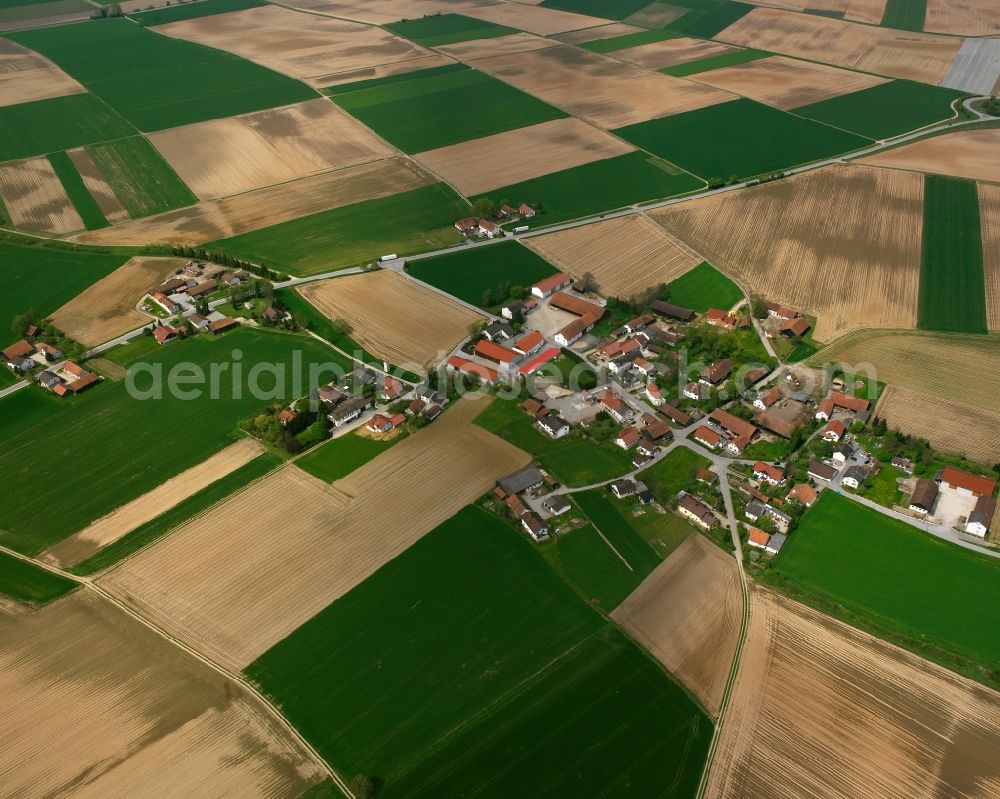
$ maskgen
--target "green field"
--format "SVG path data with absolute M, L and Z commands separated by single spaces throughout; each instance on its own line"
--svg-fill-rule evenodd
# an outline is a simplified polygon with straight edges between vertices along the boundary
M 426 47 L 433 47 L 465 41 L 498 37 L 518 33 L 516 29 L 456 14 L 441 14 L 417 19 L 405 20 L 383 26 L 388 30 L 400 36 L 416 42 Z
M 34 564 L 0 551 L 0 595 L 26 604 L 41 605 L 66 594 L 77 586 L 76 582 L 48 571 Z
M 923 533 L 902 521 L 893 519 L 828 490 L 806 514 L 764 577 L 767 582 L 794 597 L 806 599 L 832 615 L 994 686 L 1000 685 L 1000 560 L 966 550 Z
M 793 113 L 874 139 L 887 139 L 953 117 L 952 102 L 969 95 L 956 90 L 904 80 L 896 80 L 795 109 Z
M 328 362 L 330 350 L 309 337 L 243 328 L 217 338 L 199 337 L 157 348 L 143 356 L 150 364 L 162 364 L 164 383 L 163 399 L 133 399 L 128 392 L 129 378 L 118 382 L 105 381 L 79 397 L 62 400 L 56 411 L 23 421 L 6 439 L 0 457 L 0 473 L 7 475 L 6 501 L 0 509 L 0 544 L 33 555 L 210 456 L 232 441 L 237 421 L 274 401 L 277 394 L 291 400 L 293 351 L 299 351 L 306 375 L 310 364 Z M 210 364 L 225 364 L 216 399 L 209 401 L 207 385 L 201 399 L 189 399 L 168 390 L 166 378 L 177 364 L 191 364 L 207 372 Z M 263 397 L 253 397 L 248 382 L 253 363 L 269 367 L 258 378 Z M 242 379 L 237 381 L 238 396 L 233 393 L 233 378 L 228 376 L 235 350 L 241 351 Z M 134 382 L 137 390 L 144 393 L 153 382 L 148 373 L 142 371 Z M 286 372 L 277 385 L 270 364 Z M 192 387 L 181 383 L 184 393 Z
M 747 99 L 740 99 L 700 109 L 636 124 L 614 131 L 621 137 L 706 179 L 725 179 L 770 173 L 853 150 L 870 143 L 867 139 L 781 111 Z
M 702 181 L 670 164 L 641 152 L 635 152 L 552 173 L 498 189 L 472 199 L 487 197 L 498 200 L 506 196 L 513 203 L 527 202 L 538 209 L 538 216 L 526 222 L 534 226 L 553 224 L 631 205 L 683 194 L 705 188 Z
M 426 78 L 457 72 L 467 71 L 469 67 L 460 63 L 450 63 L 445 65 L 375 78 L 344 83 L 322 89 L 323 94 L 334 96 L 381 87 L 397 83 Z
M 650 5 L 654 0 L 543 0 L 540 6 L 611 19 L 622 19 Z
M 11 328 L 14 317 L 31 309 L 43 317 L 53 312 L 85 289 L 121 265 L 128 259 L 128 255 L 87 250 L 75 251 L 51 248 L 38 245 L 24 245 L 0 240 L 0 261 L 3 265 L 6 291 L 0 292 L 0 340 L 5 341 L 14 337 Z
M 316 92 L 304 84 L 251 62 L 219 50 L 158 34 L 127 20 L 111 19 L 10 33 L 8 37 L 47 56 L 142 131 L 151 131 L 284 105 L 317 97 Z M 73 143 L 82 144 L 116 137 L 105 135 Z
M 169 165 L 144 137 L 136 136 L 87 147 L 87 150 L 130 217 L 134 219 L 197 203 L 197 199 Z
M 433 184 L 396 195 L 355 203 L 215 242 L 205 245 L 295 275 L 318 274 L 344 267 L 372 262 L 381 255 L 392 252 L 404 255 L 446 247 L 457 243 L 459 237 L 452 220 L 468 213 L 468 206 L 444 184 Z
M 680 2 L 675 5 L 692 6 L 694 10 L 690 11 L 667 25 L 667 29 L 682 35 L 704 39 L 710 39 L 740 19 L 756 7 L 755 6 L 729 0 L 720 3 L 715 0 L 708 0 L 708 2 Z
M 0 25 L 13 22 L 65 15 L 77 14 L 81 12 L 90 12 L 94 8 L 82 0 L 56 0 L 50 3 L 43 0 L 1 0 L 0 5 Z
M 925 175 L 924 212 L 920 287 L 918 303 L 918 328 L 951 332 L 987 333 L 986 305 L 980 215 L 977 186 L 974 181 L 936 175 Z
M 881 26 L 914 31 L 923 31 L 926 12 L 927 0 L 889 0 L 886 4 L 881 22 Z
M 563 580 L 573 587 L 584 601 L 608 614 L 623 601 L 641 583 L 641 578 L 627 567 L 591 524 L 564 533 L 539 547 L 541 553 Z
M 87 189 L 80 174 L 66 152 L 55 152 L 47 156 L 49 162 L 87 230 L 91 230 L 106 227 L 109 223 L 99 207 L 96 201 Z
M 661 503 L 666 504 L 681 490 L 690 484 L 698 468 L 708 468 L 711 464 L 707 458 L 685 447 L 677 447 L 652 466 L 639 473 L 638 478 L 646 483 L 653 494 Z
M 82 93 L 67 96 L 8 106 L 0 107 L 0 161 L 23 158 L 62 150 L 99 141 L 132 135 L 136 129 L 94 94 Z
M 581 43 L 577 46 L 598 53 L 608 53 L 661 41 L 672 38 L 676 38 L 676 34 L 661 30 L 645 30 L 625 35 Z
M 711 307 L 727 310 L 743 299 L 743 293 L 733 281 L 708 263 L 704 261 L 693 269 L 668 284 L 670 302 L 703 313 Z
M 409 80 L 404 80 L 332 96 L 336 103 L 395 146 L 407 153 L 416 153 L 568 116 L 562 112 L 531 96 L 482 72 L 466 69 Z
M 176 528 L 197 516 L 269 472 L 283 462 L 278 456 L 265 452 L 227 475 L 211 483 L 185 499 L 182 503 L 141 525 L 99 551 L 69 569 L 73 574 L 90 575 L 108 568 L 157 540 Z
M 471 249 L 447 255 L 412 262 L 407 268 L 414 277 L 443 290 L 471 304 L 483 306 L 484 292 L 492 292 L 503 299 L 508 296 L 510 287 L 522 286 L 526 288 L 557 271 L 546 261 L 532 251 L 516 242 L 505 242 L 494 246 Z
M 578 598 L 543 561 L 528 542 L 502 520 L 471 506 L 450 519 L 251 664 L 246 674 L 277 702 L 285 715 L 334 767 L 345 775 L 366 774 L 385 782 L 380 797 L 515 796 L 577 797 L 585 795 L 693 797 L 707 751 L 712 725 L 691 699 L 649 657 Z
M 659 71 L 665 74 L 677 77 L 683 77 L 750 62 L 771 56 L 769 52 L 751 49 L 745 49 L 738 51 L 710 57 L 664 68 Z
M 355 434 L 346 434 L 330 440 L 318 446 L 295 461 L 296 466 L 326 482 L 333 482 L 349 474 L 403 439 L 405 435 L 398 435 L 388 440 L 370 438 Z
M 197 18 L 267 5 L 266 0 L 201 0 L 201 1 L 137 12 L 128 15 L 149 27 L 166 24 L 183 20 Z

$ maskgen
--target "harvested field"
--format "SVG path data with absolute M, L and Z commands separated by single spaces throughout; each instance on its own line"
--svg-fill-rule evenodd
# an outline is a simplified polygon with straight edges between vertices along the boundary
M 648 214 L 668 231 L 741 283 L 748 291 L 818 316 L 813 338 L 825 342 L 851 331 L 872 327 L 911 328 L 915 327 L 920 274 L 923 209 L 923 177 L 917 174 L 850 165 L 837 165 L 734 193 L 677 204 Z
M 59 329 L 88 347 L 95 346 L 148 323 L 150 318 L 134 309 L 142 296 L 161 282 L 176 269 L 185 263 L 185 259 L 137 256 L 132 258 L 113 272 L 95 283 L 51 314 L 50 318 Z
M 820 64 L 806 62 L 779 56 L 775 56 L 701 73 L 691 79 L 786 110 L 794 108 L 885 83 L 885 79 Z
M 924 30 L 933 32 L 973 36 L 995 36 L 1000 34 L 1000 6 L 991 0 L 927 0 L 927 7 L 924 22 Z
M 468 325 L 479 319 L 480 315 L 409 279 L 387 269 L 370 273 L 354 275 L 311 283 L 300 287 L 300 293 L 322 313 L 331 319 L 344 319 L 353 327 L 352 337 L 367 351 L 398 366 L 421 369 L 430 362 L 436 362 L 466 336 Z
M 1000 182 L 1000 160 L 996 156 L 1000 146 L 1000 128 L 988 128 L 976 130 L 959 131 L 917 141 L 862 158 L 857 162 L 874 166 L 908 170 L 981 180 Z M 981 184 L 980 192 L 990 188 Z
M 669 282 L 697 265 L 702 259 L 669 236 L 655 223 L 645 216 L 635 214 L 524 240 L 528 246 L 558 268 L 578 278 L 587 272 L 592 273 L 603 294 L 623 298 L 631 297 L 649 287 Z
M 518 3 L 500 3 L 502 4 L 478 5 L 473 8 L 467 8 L 462 13 L 467 16 L 511 27 L 544 36 L 572 31 L 604 24 L 606 19 L 540 6 L 529 6 Z
M 84 87 L 43 56 L 8 40 L 0 40 L 0 107 L 79 93 L 85 91 Z
M 736 52 L 736 48 L 714 42 L 684 37 L 679 37 L 620 50 L 614 52 L 615 57 L 649 69 L 660 69 L 666 67 L 732 52 Z
M 87 150 L 83 148 L 67 151 L 68 156 L 80 175 L 88 191 L 92 196 L 107 221 L 112 223 L 125 221 L 129 219 L 129 215 L 105 177 Z
M 708 780 L 706 796 L 715 799 L 751 796 L 809 796 L 818 799 L 881 799 L 888 796 L 935 797 L 991 797 L 1000 792 L 1000 766 L 994 754 L 1000 742 L 1000 694 L 766 590 L 752 590 L 750 632 Z M 760 767 L 761 753 L 767 753 L 768 768 Z
M 289 464 L 99 579 L 104 587 L 195 648 L 230 668 L 242 668 L 490 487 L 495 479 L 529 462 L 529 455 L 470 423 L 488 401 L 480 399 L 461 399 L 431 426 L 412 435 L 331 486 Z
M 476 59 L 545 48 L 554 46 L 554 41 L 529 33 L 516 33 L 508 35 L 483 39 L 478 39 L 439 46 L 437 49 L 461 61 Z
M 742 612 L 742 598 L 735 560 L 702 536 L 695 534 L 690 536 L 644 580 L 641 585 L 610 615 L 619 625 L 650 652 L 699 699 L 713 717 L 717 716 L 736 649 Z
M 0 199 L 7 210 L 14 226 L 45 233 L 60 234 L 81 230 L 84 224 L 47 158 L 40 157 L 0 164 Z
M 41 554 L 41 560 L 64 568 L 75 564 L 182 502 L 212 482 L 225 476 L 251 461 L 262 452 L 263 448 L 257 440 L 246 438 L 234 443 L 195 466 L 169 479 L 148 493 L 124 505 Z
M 316 88 L 327 88 L 360 81 L 377 79 L 451 65 L 454 61 L 440 54 L 433 53 L 426 56 L 395 63 L 355 69 L 347 71 L 324 75 L 305 81 Z
M 5 643 L 0 658 L 0 688 L 4 697 L 4 723 L 0 732 L 0 780 L 7 795 L 25 797 L 68 795 L 78 797 L 142 796 L 146 795 L 272 797 L 297 796 L 325 775 L 320 766 L 239 687 L 88 590 L 78 591 L 37 611 L 13 611 L 0 606 L 0 635 Z
M 1000 330 L 1000 186 L 980 183 L 978 189 L 980 204 L 980 219 L 982 231 L 987 317 L 987 323 L 990 330 Z
M 228 51 L 299 79 L 315 79 L 335 73 L 346 72 L 389 64 L 397 64 L 432 55 L 429 50 L 380 28 L 319 15 L 299 12 L 272 5 L 264 5 L 259 7 L 175 22 L 155 27 L 157 32 Z M 429 63 L 413 67 L 434 66 Z
M 375 25 L 383 25 L 406 19 L 417 19 L 427 15 L 442 13 L 466 13 L 467 9 L 478 6 L 495 4 L 496 0 L 380 0 L 376 2 L 369 0 L 295 0 L 293 7 L 341 18 L 360 21 Z
M 885 12 L 886 0 L 746 0 L 749 4 L 801 12 L 819 7 L 825 10 L 844 14 L 845 20 L 879 25 Z
M 548 38 L 567 44 L 578 44 L 617 37 L 640 32 L 642 28 L 622 23 L 612 23 L 553 35 Z
M 261 189 L 236 196 L 207 202 L 97 231 L 80 234 L 77 239 L 82 242 L 101 244 L 147 244 L 151 243 L 196 244 L 226 238 L 364 200 L 378 198 L 414 189 L 436 181 L 409 159 L 391 158 L 359 165 Z
M 720 41 L 889 76 L 909 79 L 937 85 L 944 79 L 962 43 L 960 38 L 882 28 L 814 15 L 764 8 L 756 8 L 714 37 Z
M 625 154 L 635 150 L 632 146 L 578 119 L 562 118 L 421 153 L 413 156 L 422 164 L 442 177 L 465 195 L 470 196 L 580 165 Z M 483 152 L 489 153 L 489 158 L 483 159 Z
M 889 385 L 882 391 L 875 414 L 885 419 L 891 428 L 899 430 L 905 434 L 927 439 L 932 446 L 945 452 L 963 456 L 984 464 L 995 464 L 1000 458 L 1000 412 L 959 404 L 946 395 L 941 395 Z M 1000 349 L 995 349 L 993 361 L 995 365 Z M 962 369 L 963 378 L 972 373 Z M 970 430 L 975 430 L 975 435 L 970 435 Z
M 328 100 L 318 99 L 283 108 L 256 112 L 247 115 L 209 121 L 150 134 L 151 141 L 191 190 L 202 200 L 219 198 L 341 167 L 392 155 L 392 149 L 361 124 Z
M 733 99 L 732 95 L 702 85 L 637 68 L 612 58 L 573 47 L 555 47 L 537 51 L 477 60 L 474 65 L 481 70 L 495 76 L 572 114 L 606 128 L 615 128 L 650 119 L 705 107 Z

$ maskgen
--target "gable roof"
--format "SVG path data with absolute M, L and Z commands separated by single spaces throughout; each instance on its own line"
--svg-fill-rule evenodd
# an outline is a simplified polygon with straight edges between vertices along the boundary
M 752 424 L 722 409 L 716 409 L 709 415 L 709 419 L 717 424 L 733 436 L 742 437 L 751 437 L 757 432 L 757 428 Z
M 604 315 L 605 309 L 600 306 L 561 291 L 558 291 L 552 295 L 549 301 L 550 306 L 563 310 L 581 317 L 588 314 L 592 314 L 596 319 L 600 319 Z
M 564 273 L 560 272 L 543 279 L 533 284 L 532 288 L 537 289 L 544 294 L 555 290 L 571 282 L 570 276 Z
M 481 339 L 476 343 L 475 350 L 475 354 L 503 363 L 510 363 L 517 358 L 517 354 L 511 350 L 485 339 Z
M 8 359 L 21 358 L 31 355 L 34 351 L 34 347 L 28 342 L 23 339 L 9 346 L 2 351 L 3 355 Z
M 941 480 L 955 486 L 983 495 L 992 495 L 996 487 L 996 482 L 987 478 L 979 476 L 957 468 L 949 466 L 944 468 L 941 473 Z

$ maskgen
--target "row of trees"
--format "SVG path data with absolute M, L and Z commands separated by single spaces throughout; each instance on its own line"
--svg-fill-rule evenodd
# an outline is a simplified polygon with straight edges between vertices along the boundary
M 224 252 L 219 252 L 188 246 L 176 246 L 171 249 L 174 255 L 194 260 L 207 261 L 236 270 L 242 269 L 267 280 L 280 282 L 287 279 L 287 275 L 276 271 L 264 266 L 243 260 Z

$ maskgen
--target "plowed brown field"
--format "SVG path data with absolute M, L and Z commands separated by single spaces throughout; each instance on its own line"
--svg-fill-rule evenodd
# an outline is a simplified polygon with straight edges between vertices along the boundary
M 550 121 L 417 154 L 414 158 L 449 182 L 465 195 L 474 195 L 557 171 L 632 152 L 634 147 L 578 119 L 565 118 Z
M 996 157 L 1000 149 L 1000 128 L 990 128 L 977 130 L 959 131 L 921 140 L 859 159 L 857 162 L 876 166 L 942 174 L 965 178 L 1000 182 L 1000 158 Z
M 700 258 L 664 233 L 660 227 L 645 216 L 635 214 L 527 239 L 525 243 L 548 261 L 577 278 L 588 272 L 592 273 L 603 294 L 628 299 L 649 287 L 671 281 L 700 263 Z
M 179 21 L 156 27 L 157 32 L 228 51 L 299 79 L 317 78 L 330 74 L 370 68 L 385 64 L 397 64 L 432 55 L 428 50 L 377 27 L 287 9 L 272 5 Z
M 794 108 L 885 83 L 885 79 L 820 64 L 806 62 L 779 56 L 775 56 L 694 75 L 691 79 L 783 109 Z
M 920 270 L 923 211 L 923 178 L 919 174 L 857 166 L 836 165 L 756 187 L 674 205 L 652 212 L 648 215 L 711 262 L 730 274 L 751 292 L 818 316 L 814 337 L 826 342 L 847 332 L 870 327 L 910 328 L 915 327 Z
M 1000 186 L 980 183 L 978 187 L 983 246 L 988 328 L 992 330 L 1000 330 Z
M 91 286 L 54 312 L 50 317 L 57 327 L 88 347 L 95 346 L 139 327 L 150 321 L 149 317 L 134 309 L 143 296 L 185 263 L 185 259 L 136 256 Z
M 567 44 L 577 44 L 617 37 L 640 32 L 642 28 L 622 23 L 612 23 L 550 36 L 549 38 Z
M 615 57 L 649 69 L 658 69 L 736 51 L 737 48 L 709 41 L 684 37 L 680 37 L 614 51 Z
M 0 40 L 0 107 L 85 92 L 85 88 L 43 56 L 8 40 Z
M 888 29 L 809 14 L 766 8 L 756 8 L 713 38 L 720 41 L 889 76 L 937 84 L 946 76 L 962 42 L 961 38 Z
M 515 53 L 555 46 L 554 42 L 549 39 L 528 33 L 517 33 L 504 36 L 460 42 L 439 46 L 437 49 L 461 61 L 483 58 L 506 54 Z
M 347 168 L 177 210 L 78 235 L 76 240 L 99 244 L 198 244 L 232 236 L 351 203 L 401 193 L 436 181 L 410 159 L 392 158 Z
M 799 12 L 819 7 L 825 10 L 844 13 L 844 19 L 851 21 L 861 22 L 878 25 L 883 18 L 886 4 L 886 0 L 823 0 L 819 2 L 815 0 L 746 0 L 753 5 L 765 6 Z
M 122 222 L 129 219 L 129 215 L 105 177 L 85 147 L 69 150 L 67 154 L 81 176 L 88 191 L 92 196 L 107 220 L 112 223 Z
M 61 234 L 83 229 L 84 225 L 48 160 L 44 156 L 20 161 L 13 161 L 0 164 L 0 196 L 14 226 L 44 233 Z
M 565 110 L 571 114 L 610 129 L 650 119 L 705 107 L 733 99 L 733 95 L 699 84 L 638 68 L 606 56 L 569 46 L 476 60 L 475 67 Z
M 254 459 L 263 449 L 258 441 L 247 438 L 236 442 L 197 465 L 168 480 L 153 490 L 118 508 L 40 555 L 41 560 L 63 567 L 75 564 L 136 528 L 179 504 L 212 482 L 221 478 Z
M 150 134 L 149 138 L 182 179 L 201 200 L 227 196 L 394 154 L 393 150 L 360 123 L 326 99 L 318 99 L 287 107 L 188 125 Z
M 482 316 L 415 282 L 392 271 L 381 270 L 375 272 L 353 275 L 310 283 L 300 288 L 301 294 L 331 319 L 345 319 L 353 329 L 352 337 L 369 352 L 398 366 L 420 370 L 429 363 L 436 363 L 466 336 L 469 325 Z
M 3 696 L 4 720 L 0 728 L 0 782 L 7 797 L 51 797 L 228 796 L 272 798 L 297 796 L 324 776 L 322 768 L 240 687 L 88 590 L 79 590 L 36 611 L 0 609 L 0 690 Z
M 99 584 L 190 645 L 230 668 L 241 668 L 492 486 L 493 480 L 527 463 L 529 455 L 470 423 L 488 401 L 463 398 L 431 426 L 407 438 L 331 487 L 289 464 L 99 579 Z
M 810 797 L 814 799 L 884 799 L 888 797 L 986 799 L 1000 794 L 1000 694 L 766 590 L 755 588 L 751 593 L 751 624 L 734 689 L 718 739 L 705 795 L 711 799 L 754 797 Z
M 495 4 L 496 0 L 380 0 L 376 2 L 369 0 L 296 0 L 288 5 L 294 8 L 310 10 L 327 15 L 379 25 L 395 22 L 404 19 L 416 19 L 424 16 L 442 13 L 465 13 L 468 9 L 478 6 Z
M 1000 5 L 992 0 L 927 0 L 927 8 L 924 23 L 924 30 L 942 33 L 975 36 L 995 36 L 1000 34 Z
M 543 36 L 581 29 L 607 23 L 606 19 L 546 7 L 530 6 L 518 3 L 497 3 L 499 4 L 482 5 L 466 9 L 462 13 L 467 16 L 515 28 Z
M 713 716 L 717 717 L 738 641 L 742 611 L 742 598 L 737 567 L 734 559 L 699 534 L 693 534 L 647 577 L 641 584 L 611 615 L 618 624 L 653 655 L 696 696 Z
M 684 7 L 660 2 L 654 2 L 627 17 L 625 21 L 629 24 L 656 29 L 662 28 L 687 13 L 689 9 Z

